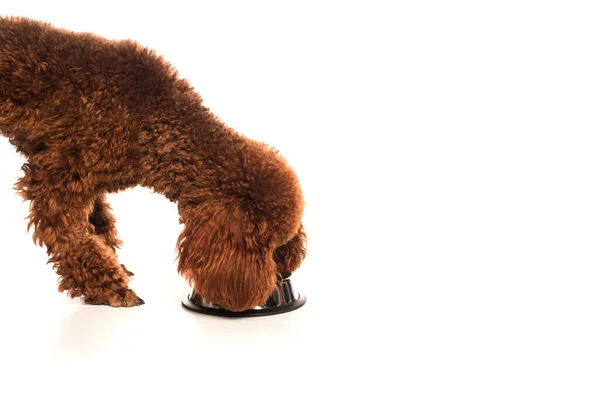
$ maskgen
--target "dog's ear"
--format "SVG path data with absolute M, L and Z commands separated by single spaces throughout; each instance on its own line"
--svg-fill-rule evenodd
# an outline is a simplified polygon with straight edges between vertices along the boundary
M 274 252 L 274 257 L 277 267 L 277 272 L 280 278 L 287 278 L 300 266 L 306 255 L 306 245 L 307 239 L 302 223 L 297 232 L 288 242 L 281 246 L 276 248 Z
M 272 238 L 265 222 L 255 220 L 243 210 L 208 202 L 194 207 L 186 207 L 181 214 L 184 228 L 177 242 L 179 258 L 178 272 L 187 279 L 197 293 L 213 303 L 232 311 L 243 311 L 264 303 L 275 287 L 277 274 L 273 254 Z

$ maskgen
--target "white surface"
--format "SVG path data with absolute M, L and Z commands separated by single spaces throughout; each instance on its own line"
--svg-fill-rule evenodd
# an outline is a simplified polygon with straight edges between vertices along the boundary
M 185 312 L 178 302 L 189 289 L 176 273 L 174 247 L 179 228 L 176 207 L 140 188 L 111 197 L 124 245 L 119 257 L 137 275 L 131 285 L 147 304 L 134 310 L 87 306 L 56 293 L 56 277 L 46 262 L 44 249 L 35 248 L 25 230 L 27 207 L 11 190 L 21 162 L 5 139 L 0 141 L 0 311 L 0 398 L 138 398 L 189 398 L 548 399 L 597 399 L 600 395 L 599 247 L 600 239 L 599 143 L 600 74 L 598 9 L 593 1 L 413 2 L 401 6 L 390 3 L 257 3 L 190 6 L 182 2 L 154 3 L 110 2 L 66 5 L 56 1 L 3 3 L 1 12 L 47 20 L 65 28 L 90 31 L 113 38 L 132 37 L 166 55 L 196 87 L 216 114 L 239 131 L 279 147 L 301 177 L 307 201 L 305 224 L 310 238 L 308 259 L 295 276 L 295 286 L 309 297 L 306 307 L 293 313 L 264 319 L 224 320 Z

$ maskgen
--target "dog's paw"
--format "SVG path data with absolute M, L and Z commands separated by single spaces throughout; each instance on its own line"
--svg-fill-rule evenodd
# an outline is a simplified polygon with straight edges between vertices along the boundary
M 124 264 L 120 264 L 120 265 L 122 269 L 128 277 L 131 277 L 135 275 L 135 274 L 127 269 Z
M 99 292 L 92 295 L 88 295 L 84 300 L 86 304 L 101 305 L 108 305 L 112 307 L 132 307 L 146 304 L 143 300 L 137 296 L 133 290 L 126 288 L 115 290 L 102 288 Z

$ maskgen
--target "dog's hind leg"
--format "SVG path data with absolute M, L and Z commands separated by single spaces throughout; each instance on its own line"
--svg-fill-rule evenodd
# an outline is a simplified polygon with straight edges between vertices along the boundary
M 113 249 L 99 236 L 94 234 L 95 229 L 90 222 L 90 216 L 94 210 L 96 195 L 87 188 L 88 183 L 77 176 L 68 177 L 64 174 L 48 173 L 26 164 L 24 168 L 25 176 L 15 185 L 25 199 L 30 201 L 30 220 L 29 225 L 34 227 L 33 240 L 40 245 L 46 245 L 50 257 L 49 261 L 53 266 L 59 276 L 59 291 L 66 291 L 72 297 L 81 296 L 87 304 L 102 304 L 117 307 L 130 307 L 145 303 L 128 286 L 129 278 L 119 263 Z M 60 182 L 56 181 L 59 176 Z
M 116 253 L 117 249 L 121 247 L 122 242 L 118 237 L 118 233 L 116 227 L 116 220 L 113 214 L 105 194 L 101 194 L 96 197 L 94 204 L 94 208 L 89 218 L 89 221 L 94 227 L 95 234 L 102 238 L 109 247 Z M 129 277 L 135 275 L 125 267 L 122 263 L 121 266 L 124 271 Z
M 300 225 L 299 229 L 295 236 L 285 244 L 275 249 L 273 257 L 277 267 L 277 273 L 280 279 L 289 277 L 300 265 L 304 259 L 306 254 L 306 235 L 302 225 Z

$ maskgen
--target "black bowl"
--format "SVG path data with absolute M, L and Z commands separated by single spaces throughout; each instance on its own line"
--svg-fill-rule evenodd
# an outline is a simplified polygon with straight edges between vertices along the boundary
M 297 309 L 303 306 L 306 301 L 306 297 L 295 292 L 289 278 L 278 281 L 275 288 L 264 305 L 257 306 L 253 309 L 237 312 L 227 310 L 207 300 L 194 291 L 182 299 L 182 305 L 186 308 L 192 311 L 210 315 L 226 317 L 252 317 L 274 315 L 289 312 Z

